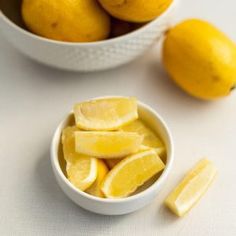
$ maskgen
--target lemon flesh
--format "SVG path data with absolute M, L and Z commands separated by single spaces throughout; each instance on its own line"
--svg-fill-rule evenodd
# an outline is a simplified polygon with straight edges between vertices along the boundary
M 129 132 L 116 131 L 112 132 L 107 131 L 75 131 L 75 148 L 76 152 L 95 157 L 102 158 L 118 158 L 126 156 L 132 153 L 137 152 L 143 140 L 142 136 L 135 133 Z
M 128 124 L 121 127 L 120 130 L 125 131 L 131 132 L 135 132 L 141 135 L 143 135 L 144 138 L 142 144 L 149 147 L 157 148 L 162 147 L 164 148 L 164 145 L 160 137 L 154 132 L 142 121 L 138 119 Z
M 98 166 L 97 173 L 97 177 L 94 183 L 87 189 L 86 188 L 86 193 L 88 193 L 94 196 L 95 196 L 99 197 L 104 198 L 104 195 L 102 191 L 101 190 L 101 185 L 103 181 L 109 170 L 108 169 L 106 165 L 103 160 L 98 159 L 97 162 Z
M 165 165 L 154 150 L 150 150 L 135 154 L 127 157 L 117 164 L 107 175 L 102 185 L 102 190 L 106 197 L 111 198 L 121 198 L 126 197 L 136 190 L 140 186 L 149 179 L 157 173 L 164 169 Z
M 191 170 L 179 184 L 170 194 L 165 201 L 165 204 L 178 216 L 182 216 L 189 212 L 192 207 L 196 204 L 206 191 L 212 182 L 215 177 L 217 172 L 216 168 L 213 163 L 206 159 L 202 159 L 204 160 L 199 161 L 195 167 Z
M 70 42 L 90 42 L 104 39 L 108 37 L 110 30 L 110 19 L 108 15 L 95 0 L 32 0 L 23 0 L 22 5 L 22 17 L 26 25 L 32 32 L 44 37 L 51 39 Z
M 127 21 L 132 22 L 146 22 L 152 20 L 158 16 L 166 10 L 172 2 L 172 0 L 153 0 L 149 1 L 143 0 L 99 0 L 99 1 L 106 11 L 116 18 Z
M 165 149 L 164 147 L 156 148 L 152 148 L 147 146 L 141 145 L 139 150 L 137 151 L 140 152 L 150 150 L 152 149 L 153 150 L 157 153 L 157 155 L 161 157 L 162 161 L 165 163 L 166 157 L 165 153 L 166 155 Z M 109 168 L 111 169 L 120 162 L 123 158 L 119 159 L 106 159 L 106 162 Z
M 70 126 L 63 129 L 62 136 L 61 141 L 62 139 L 63 150 L 64 158 L 66 161 L 67 162 L 72 162 L 78 159 L 80 156 L 79 154 L 75 152 L 75 139 L 74 132 L 80 130 L 75 126 Z
M 79 128 L 86 130 L 115 130 L 124 125 L 138 118 L 137 106 L 137 102 L 136 98 L 126 98 L 124 97 L 120 98 L 108 98 L 93 100 L 77 104 L 74 107 L 74 112 L 76 124 Z
M 96 158 L 90 157 L 85 155 L 79 154 L 75 152 L 75 139 L 74 132 L 79 129 L 75 127 L 68 127 L 63 130 L 62 139 L 64 157 L 66 161 L 66 168 L 67 176 L 70 182 L 77 188 L 83 191 L 92 185 L 92 184 L 95 180 L 97 176 L 97 162 Z
M 190 19 L 182 22 L 169 30 L 164 41 L 163 48 L 163 62 L 166 69 L 172 79 L 185 91 L 189 94 L 200 99 L 211 100 L 223 97 L 229 95 L 231 91 L 236 86 L 236 46 L 234 42 L 212 25 L 205 21 L 197 19 Z

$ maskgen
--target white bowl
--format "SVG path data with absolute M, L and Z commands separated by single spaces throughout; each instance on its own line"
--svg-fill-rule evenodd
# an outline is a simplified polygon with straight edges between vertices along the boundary
M 150 47 L 153 43 L 159 39 L 170 26 L 172 22 L 174 9 L 175 9 L 178 0 L 174 0 L 167 10 L 162 15 L 139 29 L 120 37 L 115 38 L 102 41 L 87 43 L 71 43 L 52 40 L 41 37 L 31 33 L 17 25 L 22 25 L 19 12 L 19 1 L 15 0 L 2 0 L 3 7 L 8 7 L 4 5 L 13 5 L 13 10 L 7 10 L 8 14 L 13 20 L 12 21 L 2 13 L 4 12 L 0 10 L 0 29 L 9 41 L 18 49 L 23 53 L 31 58 L 47 65 L 62 69 L 78 71 L 91 71 L 107 69 L 121 65 L 129 62 L 137 57 Z M 15 21 L 17 24 L 12 22 Z
M 71 123 L 72 113 L 69 114 L 59 125 L 54 134 L 51 145 L 51 162 L 56 179 L 61 188 L 68 197 L 74 202 L 83 208 L 95 213 L 107 215 L 119 215 L 129 213 L 137 210 L 143 207 L 153 201 L 157 195 L 162 186 L 164 185 L 168 175 L 170 173 L 173 160 L 173 152 L 174 150 L 172 138 L 170 132 L 162 118 L 151 108 L 143 103 L 139 102 L 138 107 L 139 117 L 144 121 L 154 130 L 158 132 L 165 144 L 167 151 L 167 155 L 166 166 L 160 177 L 154 180 L 152 184 L 142 191 L 134 195 L 130 196 L 126 198 L 118 199 L 105 199 L 96 197 L 88 194 L 74 187 L 69 181 L 66 177 L 62 169 L 63 156 L 61 154 L 61 133 L 63 129 Z

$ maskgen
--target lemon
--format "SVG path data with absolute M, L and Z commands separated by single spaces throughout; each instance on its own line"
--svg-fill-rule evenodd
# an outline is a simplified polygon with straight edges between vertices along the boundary
M 74 132 L 80 130 L 77 127 L 73 126 L 69 127 L 67 127 L 63 130 L 62 135 L 62 141 L 63 149 L 64 159 L 68 162 L 72 162 L 80 157 L 80 155 L 79 154 L 75 152 L 75 139 Z
M 164 169 L 165 165 L 156 153 L 156 152 L 152 150 L 148 150 L 140 153 L 129 156 L 124 159 L 115 166 L 106 176 L 102 185 L 102 190 L 106 197 L 111 198 L 121 198 L 126 197 L 136 190 L 140 186 L 146 181 L 159 172 Z
M 108 169 L 106 165 L 103 160 L 98 159 L 97 162 L 98 166 L 97 173 L 97 177 L 94 183 L 87 189 L 86 188 L 86 192 L 94 196 L 100 197 L 103 198 L 104 196 L 103 192 L 101 190 L 101 185 L 104 179 L 108 172 Z
M 64 157 L 66 161 L 66 169 L 68 178 L 73 185 L 82 191 L 88 188 L 95 180 L 97 176 L 97 162 L 96 158 L 91 157 L 77 153 L 75 151 L 75 139 L 74 132 L 79 129 L 75 127 L 68 127 L 63 130 L 62 139 Z
M 123 157 L 132 153 L 137 152 L 142 142 L 143 138 L 142 136 L 135 133 L 129 132 L 116 131 L 112 132 L 106 131 L 75 131 L 75 148 L 76 152 L 100 158 L 116 158 Z
M 202 159 L 204 160 L 199 161 L 195 167 L 191 170 L 174 190 L 170 194 L 165 201 L 165 204 L 178 216 L 182 216 L 186 214 L 199 200 L 206 191 L 212 182 L 217 172 L 216 168 L 213 163 L 206 159 Z
M 96 180 L 97 174 L 97 159 L 95 158 L 80 154 L 80 157 L 72 162 L 67 162 L 67 167 L 66 169 L 68 178 L 71 183 L 77 188 L 83 191 L 92 185 L 95 180 Z
M 117 97 L 115 98 L 106 98 L 94 100 L 89 101 L 77 104 L 74 107 L 74 112 L 76 124 L 79 127 L 86 130 L 114 130 L 125 124 L 126 124 L 138 118 L 137 107 L 137 102 L 136 98 Z
M 33 32 L 39 35 L 47 38 L 52 39 L 63 41 L 74 42 L 89 42 L 93 41 L 102 40 L 108 37 L 110 30 L 110 18 L 106 13 L 95 0 L 56 0 L 23 0 L 22 7 L 22 16 L 25 23 L 28 28 Z
M 154 0 L 150 1 L 138 0 L 99 0 L 99 1 L 104 8 L 109 13 L 113 16 L 119 19 L 132 22 L 144 22 L 149 21 L 155 18 L 164 12 L 169 6 L 172 2 L 172 0 Z
M 162 161 L 166 162 L 165 161 L 165 149 L 164 147 L 156 148 L 152 148 L 147 146 L 141 145 L 139 150 L 137 151 L 140 152 L 150 150 L 151 150 L 151 149 L 155 151 L 157 155 L 161 157 Z M 123 159 L 123 158 L 119 159 L 106 159 L 106 162 L 109 168 L 111 169 Z
M 143 121 L 139 120 L 135 120 L 127 125 L 121 127 L 120 130 L 125 131 L 131 132 L 135 132 L 141 135 L 143 135 L 144 139 L 142 144 L 146 146 L 153 147 L 153 148 L 164 147 L 164 145 L 162 141 L 157 134 L 152 131 Z
M 229 38 L 208 22 L 197 19 L 190 19 L 179 24 L 169 30 L 164 41 L 163 52 L 163 62 L 166 69 L 172 79 L 184 90 L 191 95 L 203 99 L 214 99 L 229 95 L 231 91 L 236 85 L 236 45 Z

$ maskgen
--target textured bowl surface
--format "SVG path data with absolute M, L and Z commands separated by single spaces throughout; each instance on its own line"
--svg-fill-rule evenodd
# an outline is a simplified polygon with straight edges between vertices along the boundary
M 19 16 L 19 6 L 16 4 L 11 4 L 14 6 L 11 11 L 3 10 L 6 3 L 2 4 L 7 0 L 1 0 L 2 5 L 0 13 L 0 29 L 9 41 L 18 49 L 23 53 L 31 58 L 47 65 L 62 69 L 78 71 L 91 71 L 109 69 L 129 62 L 142 54 L 156 41 L 157 41 L 170 26 L 172 22 L 174 10 L 178 0 L 173 0 L 173 2 L 170 6 L 161 16 L 137 30 L 120 37 L 92 43 L 69 43 L 56 41 L 40 37 L 29 32 L 23 29 L 23 24 Z M 7 18 L 2 12 L 10 12 Z M 9 2 L 20 2 L 16 0 L 12 0 Z M 18 25 L 12 22 L 17 22 Z
M 108 215 L 117 215 L 129 213 L 139 209 L 150 203 L 157 196 L 158 192 L 162 186 L 166 179 L 171 169 L 172 164 L 173 160 L 173 143 L 172 138 L 170 132 L 167 127 L 162 118 L 151 108 L 143 103 L 139 103 L 138 110 L 140 118 L 144 120 L 152 129 L 158 132 L 165 144 L 167 151 L 167 157 L 166 166 L 160 177 L 158 179 L 154 179 L 152 183 L 146 186 L 146 188 L 136 194 L 126 198 L 120 199 L 104 199 L 92 196 L 77 189 L 72 185 L 66 177 L 64 167 L 65 163 L 62 155 L 61 138 L 61 133 L 64 127 L 68 126 L 71 122 L 71 113 L 61 122 L 54 134 L 51 146 L 51 161 L 53 170 L 58 183 L 61 188 L 70 199 L 83 208 L 96 213 Z

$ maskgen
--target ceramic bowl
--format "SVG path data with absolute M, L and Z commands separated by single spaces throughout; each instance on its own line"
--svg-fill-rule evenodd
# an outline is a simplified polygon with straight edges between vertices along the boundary
M 166 163 L 166 167 L 159 177 L 152 178 L 152 182 L 149 181 L 146 186 L 133 195 L 122 199 L 111 199 L 99 198 L 88 194 L 74 187 L 66 177 L 65 170 L 65 162 L 62 154 L 61 137 L 62 130 L 73 122 L 73 114 L 69 113 L 63 121 L 58 126 L 54 134 L 51 145 L 51 163 L 54 174 L 59 185 L 66 195 L 74 202 L 83 208 L 95 213 L 107 215 L 119 215 L 129 213 L 137 210 L 145 206 L 153 201 L 162 187 L 164 187 L 167 177 L 170 173 L 174 156 L 173 157 L 174 148 L 171 134 L 166 124 L 159 114 L 150 107 L 140 102 L 138 104 L 138 109 L 139 117 L 155 131 L 160 135 L 165 145 L 167 153 Z
M 119 37 L 101 41 L 88 43 L 76 43 L 62 42 L 41 37 L 34 34 L 26 30 L 23 23 L 20 12 L 21 0 L 0 0 L 0 29 L 12 45 L 24 54 L 37 61 L 57 68 L 76 71 L 92 71 L 108 69 L 127 63 L 144 53 L 154 42 L 157 42 L 172 23 L 173 15 L 178 0 L 174 0 L 167 10 L 164 13 L 154 20 L 140 28 L 130 33 Z

